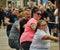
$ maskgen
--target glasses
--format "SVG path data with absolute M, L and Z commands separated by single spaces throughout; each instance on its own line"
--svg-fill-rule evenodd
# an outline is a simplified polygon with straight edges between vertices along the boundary
M 36 14 L 41 16 L 43 14 L 38 13 Z

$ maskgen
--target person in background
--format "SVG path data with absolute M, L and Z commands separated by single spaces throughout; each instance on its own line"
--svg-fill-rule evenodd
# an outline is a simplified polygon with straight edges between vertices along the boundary
M 50 40 L 58 41 L 59 39 L 59 38 L 52 36 L 50 36 L 49 30 L 47 24 L 47 22 L 43 20 L 40 20 L 37 25 L 37 29 L 32 42 L 30 46 L 30 50 L 50 50 Z
M 29 50 L 30 46 L 30 44 L 31 44 L 35 33 L 36 27 L 38 22 L 41 17 L 41 13 L 38 8 L 35 8 L 33 14 L 33 18 L 32 18 L 26 23 L 24 31 L 21 36 L 20 39 L 20 43 L 23 49 L 25 50 Z
M 32 0 L 30 3 L 30 5 L 29 9 L 31 9 L 31 17 L 33 17 L 33 13 L 35 8 L 37 8 L 37 7 Z
M 2 20 L 1 22 L 2 18 L 2 8 L 0 6 L 0 30 L 1 28 Z
M 3 26 L 5 26 L 4 23 L 4 17 L 5 15 L 3 7 L 1 5 L 0 10 L 0 29 L 3 22 Z
M 26 9 L 25 11 L 24 9 L 24 16 L 22 20 L 20 22 L 20 38 L 21 36 L 24 31 L 25 25 L 31 17 L 31 10 L 30 9 Z M 22 13 L 21 15 L 23 15 Z
M 43 6 L 40 6 L 39 10 L 40 10 L 42 15 L 40 16 L 42 16 L 41 19 L 47 21 L 45 22 L 50 22 L 50 18 L 47 11 L 46 12 L 46 8 L 42 5 Z
M 57 8 L 54 13 L 55 18 L 56 16 L 55 21 L 57 24 L 58 20 L 58 8 Z
M 41 13 L 42 11 L 42 15 L 41 19 L 46 21 L 48 24 L 50 35 L 51 33 L 51 29 L 55 28 L 54 27 L 54 24 L 48 23 L 50 22 L 54 22 L 55 17 L 54 17 L 52 9 L 52 7 L 51 7 L 47 9 L 43 6 L 41 6 L 40 9 Z M 53 6 L 51 4 L 53 3 L 50 3 L 50 6 Z
M 54 36 L 58 37 L 58 9 L 57 7 L 54 13 L 56 25 L 55 23 L 55 29 Z
M 12 14 L 12 7 L 9 3 L 8 7 L 6 7 L 4 13 L 5 11 L 6 17 L 7 17 Z

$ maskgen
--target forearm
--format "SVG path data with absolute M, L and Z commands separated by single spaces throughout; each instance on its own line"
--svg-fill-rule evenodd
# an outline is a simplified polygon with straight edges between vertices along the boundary
M 37 24 L 33 23 L 31 25 L 32 30 L 36 30 L 36 28 Z
M 20 26 L 17 26 L 16 28 L 20 33 Z
M 51 40 L 58 41 L 60 39 L 57 37 L 46 35 L 41 39 L 46 40 Z
M 47 39 L 51 40 L 55 40 L 58 41 L 59 39 L 58 38 L 53 36 L 49 36 Z
M 10 25 L 14 23 L 9 22 L 9 20 L 10 19 L 6 18 L 5 17 L 4 22 L 6 25 Z
M 5 23 L 8 25 L 12 25 L 14 23 L 8 22 Z
M 47 40 L 51 40 L 58 41 L 60 39 L 58 37 L 50 36 L 49 36 L 45 39 Z

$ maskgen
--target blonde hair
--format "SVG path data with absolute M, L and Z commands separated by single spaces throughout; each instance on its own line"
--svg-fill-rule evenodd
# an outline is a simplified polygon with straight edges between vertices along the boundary
M 47 22 L 44 20 L 39 20 L 37 24 L 37 28 L 39 28 L 42 22 Z
M 24 12 L 22 12 L 18 14 L 18 19 L 23 17 L 24 16 Z
M 37 24 L 37 26 L 35 31 L 36 33 L 36 30 L 40 27 L 41 23 L 45 20 L 39 20 Z
M 30 9 L 26 9 L 25 11 L 24 9 L 24 15 L 29 12 L 31 13 L 31 10 Z

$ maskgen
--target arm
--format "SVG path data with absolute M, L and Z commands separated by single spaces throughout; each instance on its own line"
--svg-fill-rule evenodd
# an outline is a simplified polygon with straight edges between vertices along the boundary
M 60 39 L 58 38 L 53 36 L 45 35 L 45 37 L 44 35 L 42 39 L 45 40 L 51 40 L 58 41 Z
M 48 17 L 43 19 L 48 22 L 50 21 L 50 18 Z
M 37 24 L 33 23 L 32 22 L 30 26 L 34 31 L 36 28 Z
M 26 25 L 27 24 L 23 25 L 23 28 L 27 27 L 26 26 Z
M 54 13 L 54 16 L 58 16 L 58 9 L 56 9 Z
M 50 18 L 48 17 L 47 16 L 47 21 L 50 22 Z
M 9 22 L 10 20 L 10 19 L 5 17 L 4 19 L 4 23 L 7 25 L 13 24 Z
M 20 33 L 20 26 L 17 26 L 16 28 Z
M 20 24 L 18 20 L 16 21 L 15 21 L 13 25 L 19 33 L 20 31 Z

